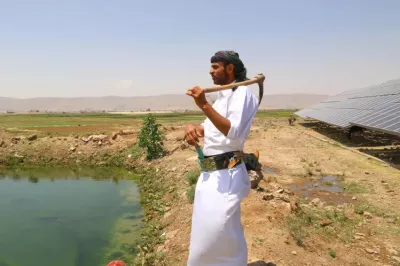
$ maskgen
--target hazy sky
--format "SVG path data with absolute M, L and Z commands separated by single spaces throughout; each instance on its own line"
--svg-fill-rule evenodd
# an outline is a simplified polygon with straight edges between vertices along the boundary
M 271 1 L 265 0 L 197 0 L 97 1 L 74 0 L 62 1 L 0 0 L 0 96 L 22 98 L 56 96 L 62 97 L 118 95 L 129 96 L 183 93 L 190 87 L 197 85 L 205 87 L 213 84 L 208 73 L 210 64 L 209 59 L 217 50 L 232 49 L 238 51 L 248 70 L 248 78 L 261 72 L 266 75 L 265 94 L 288 93 L 309 93 L 334 94 L 345 90 L 367 86 L 400 77 L 400 0 L 388 0 L 314 0 Z

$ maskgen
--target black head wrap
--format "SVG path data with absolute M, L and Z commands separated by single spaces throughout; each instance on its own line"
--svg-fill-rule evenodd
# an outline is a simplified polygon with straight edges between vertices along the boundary
M 211 63 L 219 62 L 223 62 L 227 64 L 233 64 L 234 66 L 234 72 L 236 81 L 239 82 L 244 81 L 249 79 L 245 76 L 247 75 L 247 70 L 239 57 L 239 54 L 233 51 L 218 51 L 215 55 L 211 57 Z

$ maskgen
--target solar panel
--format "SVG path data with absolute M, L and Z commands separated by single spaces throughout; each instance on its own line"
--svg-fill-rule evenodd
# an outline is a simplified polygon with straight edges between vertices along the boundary
M 400 102 L 393 102 L 384 108 L 376 112 L 368 114 L 358 119 L 351 122 L 351 124 L 375 130 L 378 130 L 393 134 L 400 135 Z
M 295 113 L 304 118 L 311 118 L 333 125 L 345 128 L 356 125 L 372 129 L 379 130 L 395 134 L 399 134 L 400 120 L 400 79 L 391 80 L 382 84 L 344 92 L 309 107 Z

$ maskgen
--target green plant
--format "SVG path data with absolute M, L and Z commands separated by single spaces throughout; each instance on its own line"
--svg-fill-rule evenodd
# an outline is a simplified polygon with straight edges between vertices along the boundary
M 143 125 L 140 131 L 138 144 L 140 148 L 145 148 L 147 151 L 146 160 L 150 160 L 162 157 L 164 153 L 163 133 L 161 132 L 159 128 L 161 125 L 156 123 L 156 118 L 149 113 L 143 120 Z
M 193 185 L 194 186 L 190 186 L 187 191 L 186 193 L 187 195 L 188 200 L 190 204 L 193 204 L 195 196 L 195 186 Z
M 303 246 L 303 242 L 305 238 L 309 236 L 309 231 L 308 233 L 307 227 L 311 225 L 311 219 L 305 212 L 301 211 L 299 213 L 293 214 L 289 216 L 287 221 L 290 233 L 295 240 L 297 245 L 299 246 Z
M 198 177 L 200 174 L 200 170 L 196 169 L 197 170 L 193 170 L 188 173 L 187 178 L 190 186 L 195 185 L 197 182 Z
M 152 169 L 149 170 L 138 171 L 141 173 L 138 180 L 141 188 L 141 204 L 144 209 L 143 225 L 141 229 L 141 238 L 137 245 L 137 250 L 138 252 L 133 261 L 133 266 L 158 265 L 162 266 L 166 265 L 164 253 L 155 251 L 155 247 L 165 242 L 165 236 L 161 235 L 165 231 L 160 219 L 164 214 L 165 207 L 169 204 L 162 199 L 167 191 L 165 184 L 160 178 L 159 174 Z
M 343 188 L 346 192 L 351 193 L 365 193 L 370 192 L 368 188 L 363 185 L 359 183 L 353 182 L 352 182 L 348 184 L 343 184 Z
M 305 239 L 316 233 L 320 234 L 325 237 L 327 241 L 334 240 L 338 240 L 347 243 L 351 240 L 354 234 L 354 230 L 360 219 L 355 218 L 351 219 L 347 216 L 345 211 L 330 210 L 322 208 L 304 206 L 301 210 L 288 216 L 287 223 L 289 231 L 292 236 L 296 241 L 297 245 L 302 246 Z
M 136 159 L 140 158 L 142 154 L 142 150 L 141 149 L 138 145 L 135 145 L 128 150 L 128 155 L 129 153 L 132 157 L 132 158 Z
M 330 249 L 329 251 L 329 255 L 333 258 L 336 258 L 336 252 L 334 250 Z

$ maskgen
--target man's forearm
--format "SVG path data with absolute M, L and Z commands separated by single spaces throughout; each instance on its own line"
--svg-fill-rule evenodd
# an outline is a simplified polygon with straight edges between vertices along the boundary
M 231 125 L 230 120 L 224 117 L 217 112 L 211 105 L 207 103 L 201 109 L 204 113 L 210 120 L 220 132 L 227 136 L 231 127 Z

